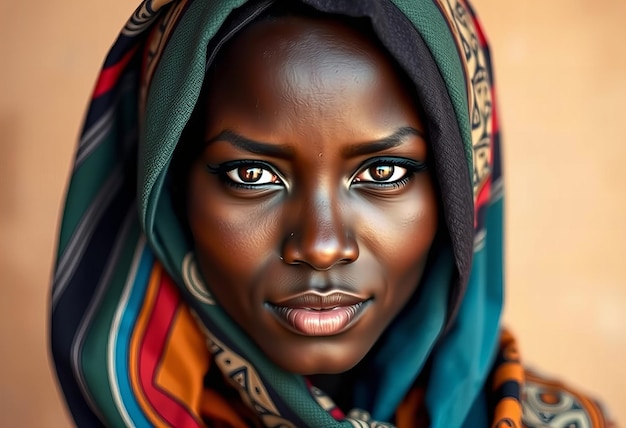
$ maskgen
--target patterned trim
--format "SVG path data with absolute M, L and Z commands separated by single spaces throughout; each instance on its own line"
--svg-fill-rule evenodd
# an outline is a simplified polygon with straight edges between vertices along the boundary
M 525 393 L 523 397 L 523 422 L 527 428 L 591 428 L 610 427 L 601 407 L 592 399 L 559 382 L 540 377 L 535 373 L 529 371 L 526 375 Z
M 168 40 L 189 0 L 182 0 L 175 3 L 160 19 L 159 23 L 154 28 L 148 39 L 145 50 L 144 59 L 142 66 L 141 79 L 139 93 L 140 118 L 144 118 L 144 113 L 147 96 L 154 72 L 162 55 Z
M 135 11 L 122 30 L 121 34 L 128 37 L 134 37 L 142 33 L 147 27 L 151 25 L 161 8 L 173 1 L 174 0 L 147 0 L 142 3 Z
M 238 391 L 243 402 L 260 417 L 264 426 L 273 427 L 296 428 L 291 422 L 281 416 L 276 406 L 270 396 L 258 373 L 252 364 L 227 346 L 208 330 L 198 316 L 194 314 L 198 326 L 205 336 L 207 341 L 207 345 L 218 367 L 232 386 Z
M 474 20 L 465 1 L 461 0 L 436 0 L 446 19 L 457 44 L 458 51 L 465 70 L 470 119 L 472 136 L 474 175 L 473 180 L 475 201 L 481 190 L 489 180 L 491 169 L 492 134 L 493 126 L 491 78 L 484 48 L 484 41 L 476 27 Z
M 358 409 L 354 409 L 347 414 L 346 420 L 351 423 L 354 428 L 393 428 L 395 425 L 386 423 L 373 420 L 370 414 L 363 410 Z

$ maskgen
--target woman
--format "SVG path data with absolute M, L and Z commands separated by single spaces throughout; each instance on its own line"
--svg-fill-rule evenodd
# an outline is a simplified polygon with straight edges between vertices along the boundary
M 145 1 L 126 25 L 108 57 L 97 85 L 77 154 L 62 225 L 52 301 L 52 349 L 60 382 L 77 426 L 372 426 L 433 427 L 610 426 L 595 401 L 522 370 L 513 339 L 499 324 L 502 301 L 502 182 L 493 83 L 485 40 L 471 8 L 461 1 L 219 1 Z

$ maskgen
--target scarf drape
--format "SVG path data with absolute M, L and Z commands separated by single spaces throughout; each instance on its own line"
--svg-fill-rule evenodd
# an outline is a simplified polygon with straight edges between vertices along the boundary
M 499 318 L 502 305 L 502 181 L 494 85 L 487 43 L 474 13 L 466 1 L 446 0 L 341 1 L 303 0 L 321 12 L 368 18 L 376 35 L 413 82 L 425 116 L 449 244 L 427 275 L 418 300 L 399 316 L 385 334 L 370 361 L 372 376 L 355 384 L 355 409 L 338 409 L 326 395 L 301 376 L 288 373 L 275 366 L 217 304 L 199 274 L 191 246 L 174 211 L 168 173 L 172 156 L 202 89 L 205 74 L 221 44 L 273 5 L 271 1 L 145 0 L 127 22 L 107 58 L 97 81 L 78 146 L 63 213 L 51 302 L 51 343 L 57 374 L 77 426 L 314 426 L 428 426 L 436 427 L 521 426 L 520 386 L 524 376 L 510 335 L 500 332 Z M 416 382 L 426 364 L 429 372 L 426 386 Z

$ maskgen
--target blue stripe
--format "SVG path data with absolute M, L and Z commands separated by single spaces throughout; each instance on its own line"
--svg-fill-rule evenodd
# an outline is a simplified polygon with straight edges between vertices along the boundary
M 135 324 L 143 304 L 151 273 L 154 262 L 154 256 L 147 246 L 145 245 L 133 284 L 131 292 L 126 306 L 124 310 L 118 333 L 115 352 L 116 372 L 120 394 L 125 408 L 133 422 L 134 426 L 150 426 L 151 424 L 141 409 L 131 385 L 129 360 L 130 354 L 130 344 Z

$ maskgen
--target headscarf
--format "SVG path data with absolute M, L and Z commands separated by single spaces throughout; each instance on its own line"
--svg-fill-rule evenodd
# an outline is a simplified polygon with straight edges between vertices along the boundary
M 76 154 L 62 219 L 51 304 L 51 343 L 57 374 L 69 407 L 78 426 L 204 426 L 209 419 L 216 426 L 244 426 L 259 423 L 265 426 L 416 426 L 423 416 L 435 428 L 488 426 L 508 421 L 520 426 L 519 375 L 489 377 L 494 363 L 517 362 L 513 343 L 507 334 L 501 336 L 499 319 L 502 305 L 502 181 L 493 76 L 485 37 L 471 7 L 465 0 L 300 0 L 321 12 L 368 19 L 376 36 L 408 76 L 423 111 L 449 244 L 440 254 L 421 285 L 419 297 L 404 310 L 383 335 L 368 361 L 371 375 L 355 383 L 355 409 L 338 409 L 330 398 L 300 375 L 288 373 L 273 364 L 215 301 L 199 273 L 190 243 L 173 205 L 169 169 L 175 149 L 194 110 L 206 73 L 222 44 L 273 5 L 273 0 L 145 0 L 130 18 L 109 53 L 95 87 Z M 492 395 L 493 381 L 499 386 L 500 395 Z

